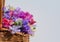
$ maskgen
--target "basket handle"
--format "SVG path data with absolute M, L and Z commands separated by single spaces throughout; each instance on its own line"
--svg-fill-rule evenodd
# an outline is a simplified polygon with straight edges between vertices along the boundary
M 0 0 L 0 28 L 2 28 L 2 18 L 3 10 L 2 9 L 5 3 L 5 0 Z

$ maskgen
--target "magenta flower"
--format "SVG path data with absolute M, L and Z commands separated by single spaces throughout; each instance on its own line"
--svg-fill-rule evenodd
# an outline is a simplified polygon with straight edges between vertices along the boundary
M 25 14 L 22 10 L 18 15 L 18 17 L 24 19 L 25 18 Z

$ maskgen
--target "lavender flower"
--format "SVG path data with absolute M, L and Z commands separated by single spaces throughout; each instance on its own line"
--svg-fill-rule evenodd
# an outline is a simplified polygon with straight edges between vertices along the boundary
M 32 29 L 28 30 L 28 34 L 33 35 L 35 33 L 31 30 Z
M 6 14 L 5 12 L 4 16 L 5 18 L 10 19 L 10 17 L 8 13 Z
M 20 12 L 21 9 L 18 7 L 14 10 L 17 12 Z
M 22 30 L 18 29 L 22 26 L 17 26 L 13 25 L 15 26 L 9 26 L 9 29 L 13 31 L 11 33 L 13 34 L 17 32 L 20 32 Z

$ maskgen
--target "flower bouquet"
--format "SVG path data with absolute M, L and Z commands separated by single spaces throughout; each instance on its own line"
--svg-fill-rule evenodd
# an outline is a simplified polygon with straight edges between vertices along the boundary
M 22 8 L 18 8 L 8 7 L 9 8 L 4 7 L 3 10 L 2 23 L 2 28 L 6 29 L 10 32 L 9 33 L 13 34 L 13 35 L 17 33 L 22 35 L 22 34 L 26 35 L 24 34 L 33 35 L 34 34 L 35 26 L 36 21 L 33 19 L 33 14 L 32 16 L 29 12 L 25 12 L 20 9 Z

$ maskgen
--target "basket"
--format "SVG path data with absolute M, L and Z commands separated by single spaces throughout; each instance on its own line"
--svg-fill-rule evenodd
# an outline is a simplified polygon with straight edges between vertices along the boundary
M 0 42 L 29 42 L 29 35 L 27 34 L 20 33 L 12 34 L 7 30 L 3 29 L 5 30 L 0 30 Z

